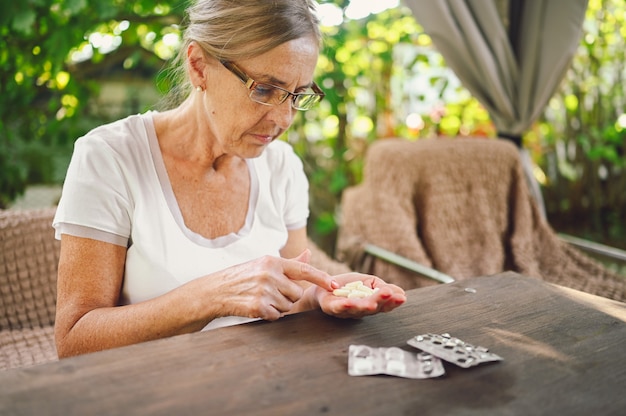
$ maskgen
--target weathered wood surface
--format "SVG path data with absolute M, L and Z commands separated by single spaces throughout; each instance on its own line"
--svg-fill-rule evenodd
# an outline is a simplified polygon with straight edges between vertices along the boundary
M 626 414 L 626 305 L 509 273 L 409 291 L 407 304 L 388 314 L 381 314 L 357 321 L 331 318 L 317 311 L 290 316 L 273 323 L 261 322 L 176 337 L 78 357 L 33 367 L 0 372 L 0 414 L 5 415 L 174 415 L 222 414 L 243 415 L 331 414 L 336 415 L 469 414 L 553 415 Z M 485 346 L 505 360 L 465 370 L 445 363 L 447 375 L 439 379 L 415 380 L 386 376 L 350 377 L 347 370 L 349 344 L 363 344 L 375 347 L 398 347 L 414 351 L 405 341 L 422 333 L 448 333 L 469 343 Z

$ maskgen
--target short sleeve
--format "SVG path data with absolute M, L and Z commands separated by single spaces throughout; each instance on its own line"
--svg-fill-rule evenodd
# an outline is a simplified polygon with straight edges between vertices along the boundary
M 132 202 L 130 196 L 127 174 L 122 168 L 116 153 L 106 142 L 97 136 L 86 136 L 76 141 L 73 155 L 68 169 L 63 187 L 62 194 L 53 224 L 58 239 L 63 230 L 93 229 L 96 234 L 117 236 L 117 242 L 127 241 L 131 234 Z

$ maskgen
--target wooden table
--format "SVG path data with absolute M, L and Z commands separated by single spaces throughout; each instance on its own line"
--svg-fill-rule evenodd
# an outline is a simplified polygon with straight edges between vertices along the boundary
M 181 336 L 77 357 L 35 367 L 0 372 L 0 415 L 198 415 L 217 414 L 240 415 L 457 415 L 597 415 L 626 414 L 626 305 L 526 278 L 510 272 L 498 275 L 409 291 L 407 304 L 392 312 L 356 320 L 335 319 L 314 311 L 287 317 L 275 322 L 260 322 Z M 505 360 L 466 369 L 447 364 L 444 378 L 416 380 L 387 376 L 350 377 L 347 373 L 347 352 L 350 344 L 363 344 L 375 347 L 399 347 L 414 352 L 405 342 L 417 334 L 446 332 L 471 344 L 485 346 Z

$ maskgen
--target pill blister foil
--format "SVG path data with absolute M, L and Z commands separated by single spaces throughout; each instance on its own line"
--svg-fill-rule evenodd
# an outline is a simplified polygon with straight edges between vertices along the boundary
M 488 362 L 501 361 L 503 358 L 491 352 L 487 348 L 480 346 L 476 346 L 465 342 L 448 334 L 429 334 L 431 333 L 416 336 L 407 341 L 408 344 L 423 351 L 449 362 L 464 368 L 467 368 Z
M 383 347 L 375 348 L 364 345 L 350 345 L 349 349 L 348 372 L 351 376 L 361 376 L 368 375 L 383 374 L 406 378 L 419 379 L 438 377 L 446 373 L 440 359 L 424 352 L 414 353 L 395 347 L 385 348 Z

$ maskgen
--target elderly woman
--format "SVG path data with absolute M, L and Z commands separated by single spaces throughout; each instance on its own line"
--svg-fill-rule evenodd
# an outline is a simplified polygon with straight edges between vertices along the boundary
M 136 115 L 96 128 L 77 141 L 54 222 L 57 238 L 61 239 L 61 258 L 59 266 L 56 340 L 59 357 L 74 355 L 257 319 L 275 320 L 288 313 L 317 308 L 334 317 L 355 318 L 394 309 L 406 300 L 403 290 L 374 276 L 353 273 L 331 276 L 308 264 L 310 253 L 307 249 L 308 185 L 301 162 L 287 143 L 277 139 L 290 126 L 297 111 L 310 109 L 325 96 L 313 80 L 321 38 L 312 0 L 200 0 L 189 8 L 183 46 L 177 61 L 185 74 L 186 97 L 173 109 Z M 357 279 L 377 292 L 361 300 L 335 296 L 332 290 Z

